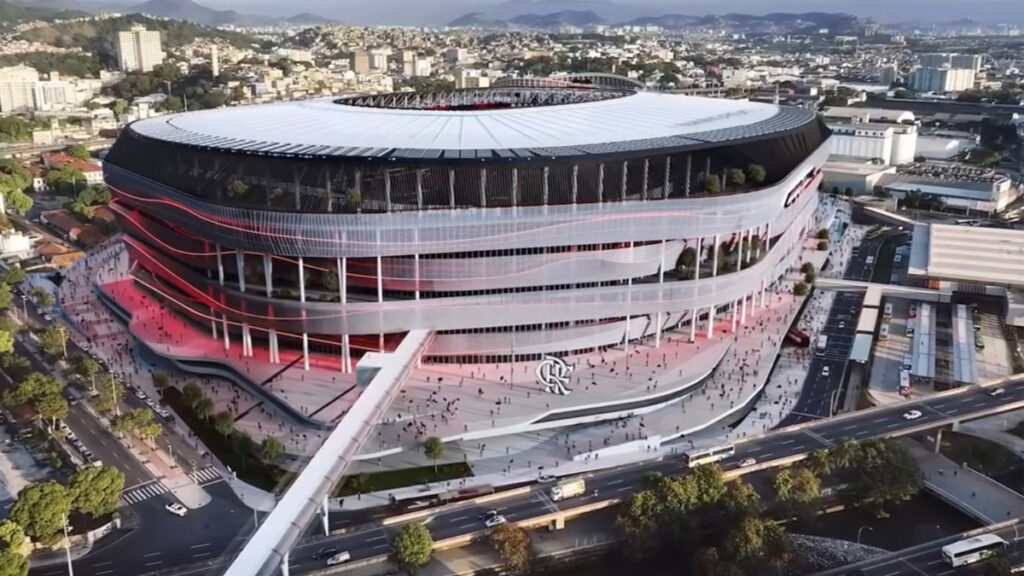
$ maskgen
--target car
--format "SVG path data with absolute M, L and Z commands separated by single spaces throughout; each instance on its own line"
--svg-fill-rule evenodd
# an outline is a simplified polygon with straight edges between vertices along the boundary
M 739 467 L 747 467 L 752 466 L 757 463 L 756 462 L 756 461 L 753 457 L 749 457 L 744 459 L 739 462 Z
M 60 430 L 66 434 L 70 433 L 70 429 L 66 423 L 62 421 L 61 420 L 58 426 L 59 430 Z
M 157 406 L 155 402 L 151 399 L 147 397 L 144 401 L 147 406 L 155 410 Z
M 478 518 L 485 521 L 490 519 L 499 515 L 498 510 L 491 509 L 484 512 L 478 516 Z
M 78 440 L 77 436 L 72 432 L 70 431 L 66 433 L 66 438 L 70 441 L 74 442 L 74 441 Z
M 349 551 L 344 551 L 329 557 L 326 561 L 326 565 L 331 566 L 338 565 L 347 562 L 351 559 Z
M 821 372 L 821 376 L 825 377 L 829 377 L 830 375 L 830 367 L 828 366 L 823 366 Z
M 43 316 L 44 320 L 48 321 L 52 321 L 53 319 L 53 317 L 48 313 L 44 313 Z
M 845 321 L 840 321 L 838 324 L 838 328 L 841 329 L 845 329 L 846 325 Z
M 183 517 L 187 515 L 188 511 L 183 505 L 177 502 L 165 504 L 165 509 L 176 516 Z
M 135 391 L 135 395 L 138 399 L 143 400 L 147 398 L 146 394 L 140 389 Z
M 995 388 L 991 390 L 987 393 L 992 397 L 997 397 L 1001 396 L 1005 393 L 1005 389 L 1001 388 Z
M 507 522 L 504 516 L 496 515 L 485 520 L 485 526 L 489 528 L 495 527 L 503 524 Z
M 903 414 L 902 417 L 906 420 L 915 420 L 919 418 L 923 415 L 921 411 L 914 409 L 916 410 L 911 410 Z
M 917 316 L 918 308 L 917 304 L 911 304 L 910 308 L 909 309 L 909 318 L 914 318 Z
M 553 475 L 541 473 L 538 477 L 537 480 L 538 483 L 548 483 L 556 481 L 557 477 Z
M 340 548 L 333 546 L 328 546 L 318 549 L 313 555 L 313 559 L 316 560 L 326 559 L 334 556 L 340 553 Z

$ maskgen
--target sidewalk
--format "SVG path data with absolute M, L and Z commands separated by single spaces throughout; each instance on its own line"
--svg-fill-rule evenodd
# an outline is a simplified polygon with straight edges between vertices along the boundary
M 935 453 L 916 441 L 904 440 L 903 445 L 919 464 L 925 480 L 925 486 L 943 500 L 966 513 L 987 524 L 992 524 L 1010 519 L 1024 517 L 1024 496 L 989 478 L 975 471 L 957 464 L 940 454 Z

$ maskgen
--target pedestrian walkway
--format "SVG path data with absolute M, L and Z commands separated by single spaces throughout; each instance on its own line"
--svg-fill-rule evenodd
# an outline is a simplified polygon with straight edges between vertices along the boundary
M 925 488 L 947 503 L 985 524 L 994 524 L 1012 518 L 1024 518 L 1024 496 L 996 481 L 967 467 L 961 465 L 917 442 L 909 439 L 903 441 L 903 445 L 916 460 L 924 476 Z
M 168 488 L 160 481 L 154 480 L 142 485 L 128 490 L 122 493 L 121 500 L 126 506 L 129 506 L 169 492 Z
M 204 486 L 224 480 L 222 476 L 215 466 L 210 466 L 199 470 L 194 473 L 189 474 L 195 482 L 201 486 Z

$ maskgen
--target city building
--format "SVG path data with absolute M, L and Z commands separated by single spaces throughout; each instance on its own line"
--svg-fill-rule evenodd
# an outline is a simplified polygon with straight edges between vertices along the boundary
M 39 74 L 35 69 L 25 65 L 0 68 L 0 112 L 8 113 L 31 110 L 35 108 L 35 87 L 39 80 Z
M 369 54 L 370 64 L 370 68 L 375 71 L 388 71 L 388 62 L 391 55 L 391 51 L 390 48 L 376 48 L 371 50 Z
M 982 59 L 982 55 L 949 53 L 927 53 L 919 55 L 918 59 L 920 66 L 927 68 L 941 68 L 968 69 L 977 72 L 981 70 Z
M 38 111 L 47 111 L 62 110 L 77 104 L 77 97 L 75 88 L 68 82 L 60 80 L 59 75 L 55 72 L 51 72 L 47 81 L 38 81 L 33 88 L 34 109 Z
M 414 62 L 413 76 L 420 77 L 426 77 L 431 75 L 432 71 L 432 58 L 421 56 L 417 56 Z
M 44 156 L 44 163 L 47 168 L 68 167 L 78 171 L 83 174 L 86 182 L 90 185 L 96 185 L 103 184 L 103 174 L 101 166 L 91 161 L 85 160 L 63 153 L 55 153 Z
M 689 97 L 567 81 L 505 81 L 486 89 L 432 94 L 387 94 L 218 109 L 158 117 L 128 125 L 105 159 L 104 171 L 130 260 L 132 281 L 173 312 L 203 330 L 209 346 L 240 350 L 250 360 L 280 363 L 282 351 L 301 351 L 302 365 L 348 373 L 363 354 L 394 349 L 411 330 L 432 332 L 422 358 L 431 363 L 481 363 L 573 355 L 640 340 L 659 347 L 663 331 L 688 327 L 692 338 L 700 318 L 732 315 L 734 323 L 795 265 L 813 225 L 821 166 L 828 154 L 828 131 L 809 110 L 738 101 Z M 715 194 L 703 189 L 709 179 L 753 164 L 764 166 L 764 181 Z M 628 408 L 618 400 L 585 418 L 614 417 Z M 644 404 L 654 408 L 679 399 L 678 395 Z
M 371 69 L 370 54 L 364 50 L 355 50 L 352 56 L 351 70 L 355 72 L 357 75 L 364 76 L 369 74 Z
M 126 72 L 136 71 L 143 72 L 152 71 L 153 67 L 163 62 L 164 56 L 161 45 L 160 31 L 150 31 L 140 25 L 134 25 L 130 30 L 118 32 L 117 43 L 117 49 L 119 68 Z
M 466 48 L 450 47 L 445 52 L 445 61 L 451 65 L 457 65 L 467 63 L 470 61 L 469 52 Z
M 925 93 L 944 93 L 964 91 L 973 88 L 975 84 L 976 74 L 974 70 L 966 68 L 954 68 L 944 67 L 940 68 L 926 67 L 920 67 L 913 72 L 911 76 L 910 88 L 915 91 Z
M 457 89 L 478 88 L 488 88 L 491 84 L 491 80 L 484 70 L 459 68 L 455 72 L 455 86 Z
M 218 48 L 216 44 L 212 44 L 210 50 L 210 56 L 211 74 L 213 79 L 215 79 L 219 76 L 220 72 L 219 56 L 218 52 Z
M 946 205 L 991 214 L 1003 211 L 1019 196 L 1020 192 L 1007 177 L 989 169 L 953 164 L 926 164 L 901 167 L 896 174 L 885 175 L 877 184 L 884 193 L 895 199 L 902 199 L 906 194 L 916 191 L 943 201 Z
M 886 164 L 899 165 L 913 162 L 916 155 L 918 127 L 913 113 L 908 111 L 871 108 L 829 107 L 822 112 L 828 126 L 834 132 L 831 139 L 833 155 L 873 160 L 877 159 Z

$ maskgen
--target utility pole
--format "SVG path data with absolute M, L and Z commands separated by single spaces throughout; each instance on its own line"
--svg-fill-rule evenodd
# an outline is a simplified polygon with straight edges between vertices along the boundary
M 70 552 L 70 545 L 68 531 L 68 517 L 65 515 L 63 524 L 64 540 L 68 573 L 68 576 L 74 576 L 73 569 L 72 560 Z

